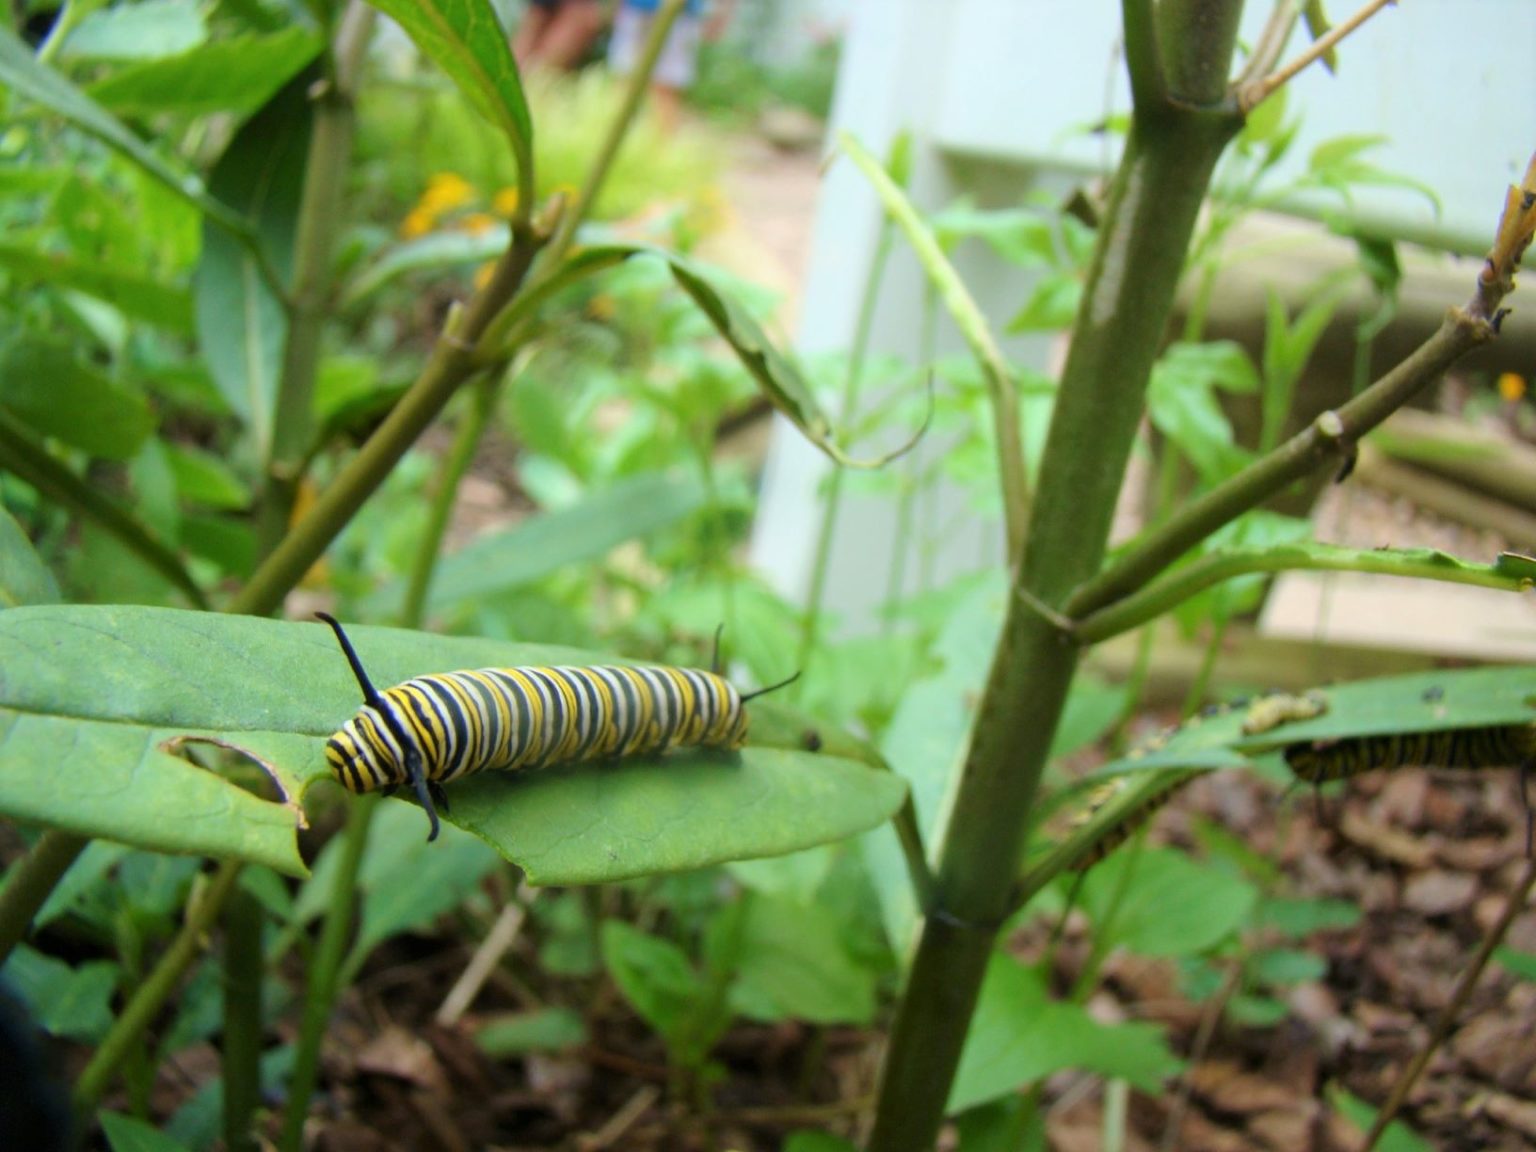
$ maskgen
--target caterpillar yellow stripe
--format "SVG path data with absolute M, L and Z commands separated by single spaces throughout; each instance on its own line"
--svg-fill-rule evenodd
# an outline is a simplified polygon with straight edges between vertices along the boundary
M 537 666 L 468 670 L 415 677 L 380 693 L 373 687 L 340 623 L 325 613 L 316 614 L 332 628 L 363 692 L 364 704 L 326 743 L 327 764 L 344 787 L 357 794 L 409 785 L 430 817 L 430 841 L 439 835 L 436 805 L 447 807 L 440 785 L 481 771 L 526 769 L 612 758 L 657 755 L 685 745 L 735 751 L 744 745 L 749 727 L 744 702 L 792 682 L 795 677 L 744 696 L 718 673 L 667 666 Z

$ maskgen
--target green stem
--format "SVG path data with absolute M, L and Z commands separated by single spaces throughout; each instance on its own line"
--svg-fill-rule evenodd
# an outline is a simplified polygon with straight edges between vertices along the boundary
M 1336 410 L 1324 412 L 1307 428 L 1230 479 L 1178 509 L 1168 520 L 1142 535 L 1107 568 L 1072 594 L 1062 611 L 1080 619 L 1129 595 L 1213 532 L 1327 462 L 1349 458 L 1355 443 L 1430 383 L 1439 379 L 1447 368 L 1468 351 L 1495 338 L 1494 325 L 1468 311 L 1452 309 L 1433 336 L 1369 388 Z
M 83 1114 L 94 1108 L 115 1073 L 139 1041 L 200 952 L 243 865 L 233 860 L 221 863 L 200 894 L 191 901 L 181 931 L 151 971 L 138 986 L 76 1082 L 74 1092 L 76 1111 Z
M 178 589 L 198 608 L 207 609 L 209 602 L 173 550 L 157 538 L 139 520 L 64 465 L 45 448 L 28 428 L 0 409 L 0 469 L 10 471 L 38 491 L 41 496 L 100 526 Z
M 893 245 L 894 227 L 890 218 L 883 219 L 876 249 L 865 280 L 852 345 L 849 351 L 837 426 L 846 429 L 852 422 L 867 356 L 875 309 L 889 256 Z M 795 666 L 804 671 L 818 642 L 826 582 L 830 566 L 830 555 L 840 509 L 846 470 L 840 463 L 833 462 L 811 570 L 811 579 L 804 611 L 798 656 Z M 795 695 L 800 696 L 801 685 L 796 684 Z
M 1514 591 L 1523 590 L 1519 576 L 1499 570 L 1498 565 L 1477 565 L 1449 562 L 1436 552 L 1410 553 L 1311 545 L 1244 551 L 1225 550 L 1208 554 L 1105 608 L 1081 619 L 1071 633 L 1083 644 L 1097 643 L 1153 620 L 1210 587 L 1244 575 L 1297 570 L 1363 572 Z
M 6 882 L 0 893 L 0 969 L 4 966 L 15 946 L 24 939 L 34 917 L 62 877 L 89 842 L 86 838 L 58 830 L 50 830 L 43 833 L 25 856 L 8 871 Z
M 471 390 L 469 409 L 463 415 L 452 448 L 443 463 L 438 483 L 412 564 L 404 603 L 400 613 L 400 626 L 411 628 L 420 627 L 433 575 L 460 484 L 472 463 L 499 396 L 503 375 L 479 377 Z
M 940 857 L 935 909 L 925 919 L 886 1055 L 869 1152 L 925 1152 L 933 1147 L 992 946 L 1009 909 L 1010 889 L 1033 799 L 1079 653 L 1034 605 L 1055 607 L 1102 563 L 1113 508 L 1143 409 L 1146 382 L 1162 341 L 1187 247 L 1214 165 L 1241 121 L 1221 104 L 1242 5 L 1204 0 L 1125 0 L 1128 35 L 1155 27 L 1172 98 L 1138 103 L 1099 237 L 1041 466 L 1042 485 L 1034 504 L 1000 640 L 981 702 Z M 1142 62 L 1158 49 L 1146 43 L 1128 45 L 1128 58 Z
M 472 298 L 462 314 L 450 317 L 448 329 L 439 337 L 432 354 L 415 383 L 306 516 L 278 545 L 231 603 L 230 611 L 263 616 L 276 608 L 357 512 L 462 384 L 476 372 L 476 343 L 497 313 L 517 291 L 544 239 L 539 233 L 514 226 L 512 243 L 496 265 L 489 283 Z
M 358 876 L 378 798 L 372 795 L 355 797 L 351 803 L 337 868 L 317 950 L 311 963 L 283 1128 L 277 1147 L 284 1152 L 302 1152 L 303 1130 L 310 1100 L 318 1080 L 321 1045 L 330 1017 L 353 918 Z
M 223 957 L 224 977 L 223 1085 L 223 1127 L 226 1152 L 256 1152 L 255 1117 L 260 1100 L 260 1062 L 263 1018 L 262 999 L 264 961 L 261 944 L 263 917 L 262 905 L 247 891 L 236 884 L 226 904 L 224 918 L 225 931 Z
M 375 21 L 375 10 L 360 0 L 352 0 L 344 13 L 334 47 L 327 54 L 329 75 L 312 94 L 314 117 L 294 244 L 293 286 L 289 298 L 288 332 L 275 404 L 271 445 L 266 467 L 266 486 L 258 510 L 258 555 L 268 555 L 286 532 L 313 434 L 313 398 L 331 294 L 334 250 L 341 232 L 342 204 L 355 132 L 355 98 L 358 76 Z
M 601 192 L 643 100 L 652 74 L 673 25 L 684 9 L 688 0 L 663 0 L 652 18 L 647 39 L 637 64 L 627 78 L 623 101 L 577 194 L 575 201 L 564 215 L 549 248 L 543 267 L 552 270 L 558 268 L 574 241 L 577 230 L 586 219 Z

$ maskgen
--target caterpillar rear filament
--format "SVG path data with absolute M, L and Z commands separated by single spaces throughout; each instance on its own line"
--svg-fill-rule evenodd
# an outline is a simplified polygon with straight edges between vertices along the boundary
M 374 688 L 341 625 L 331 615 L 317 613 L 333 630 L 363 693 L 364 706 L 326 742 L 327 763 L 342 785 L 354 794 L 409 786 L 429 817 L 431 841 L 439 834 L 437 807 L 448 808 L 441 784 L 485 770 L 515 770 L 604 759 L 660 754 L 682 745 L 733 750 L 743 747 L 749 726 L 744 702 L 789 684 L 798 676 L 744 695 L 717 673 L 666 666 L 536 666 L 469 670 L 415 677 L 380 693 Z

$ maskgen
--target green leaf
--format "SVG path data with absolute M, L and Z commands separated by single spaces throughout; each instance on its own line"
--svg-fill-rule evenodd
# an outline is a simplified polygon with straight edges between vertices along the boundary
M 1260 910 L 1257 926 L 1277 932 L 1286 938 L 1299 939 L 1318 931 L 1353 928 L 1360 921 L 1361 913 L 1358 906 L 1342 900 L 1315 898 L 1270 898 L 1265 901 Z
M 492 1059 L 507 1059 L 539 1052 L 557 1052 L 581 1046 L 588 1039 L 585 1022 L 579 1013 L 570 1008 L 554 1007 L 487 1017 L 474 1033 L 475 1044 Z
M 109 1112 L 101 1112 L 98 1117 L 112 1152 L 190 1152 L 186 1145 L 162 1133 L 148 1123 L 128 1116 Z
M 198 46 L 180 55 L 166 56 L 113 73 L 89 88 L 90 96 L 106 108 L 120 115 L 147 116 L 167 113 L 190 116 L 226 111 L 242 116 L 262 106 L 316 56 L 323 45 L 318 35 L 306 28 L 294 26 L 270 35 L 247 35 Z
M 1007 329 L 1010 333 L 1020 333 L 1064 330 L 1071 326 L 1078 312 L 1084 285 L 1076 276 L 1068 274 L 1048 275 L 1036 285 L 1022 309 L 1008 322 Z
M 247 507 L 251 499 L 249 488 L 243 479 L 220 457 L 197 448 L 166 443 L 167 459 L 180 497 L 189 502 L 216 509 L 234 510 Z
M 4 507 L 0 505 L 0 610 L 26 604 L 56 604 L 60 598 L 59 588 L 53 574 L 38 556 L 26 534 Z
M 1374 735 L 1530 723 L 1536 716 L 1536 664 L 1424 672 L 1334 685 L 1312 691 L 1326 703 L 1326 709 L 1316 717 L 1251 735 L 1229 734 L 1235 746 L 1251 754 L 1295 743 L 1332 740 Z
M 428 601 L 429 610 L 437 613 L 468 600 L 482 600 L 534 582 L 562 570 L 599 559 L 624 542 L 649 536 L 686 519 L 704 505 L 710 496 L 699 480 L 693 475 L 651 473 L 624 479 L 572 506 L 533 517 L 509 529 L 484 536 L 442 560 L 434 577 Z M 403 582 L 397 580 L 376 591 L 367 602 L 374 611 L 384 612 L 398 605 L 403 595 Z
M 1168 1050 L 1161 1031 L 1152 1025 L 1135 1023 L 1113 1026 L 1096 1023 L 1082 1006 L 1050 1000 L 1041 974 L 1002 954 L 992 955 L 945 1111 L 952 1114 L 996 1098 L 1064 1069 L 1074 1069 L 1125 1080 L 1144 1091 L 1155 1094 L 1165 1079 L 1179 1070 L 1181 1064 Z
M 205 195 L 197 177 L 175 171 L 119 121 L 72 85 L 58 72 L 36 60 L 26 45 L 7 29 L 0 26 L 0 84 L 62 116 L 79 128 L 130 160 L 167 187 L 205 210 L 217 211 L 219 206 Z
M 840 918 L 824 907 L 755 894 L 748 899 L 739 966 L 730 993 L 730 1004 L 742 1015 L 764 1022 L 793 1018 L 816 1024 L 869 1024 L 875 1011 L 875 973 L 855 960 L 848 951 Z
M 62 344 L 25 337 L 0 348 L 0 406 L 4 406 L 38 433 L 55 438 L 93 456 L 115 459 L 130 459 L 153 430 L 153 419 L 146 401 L 84 362 Z
M 117 964 L 105 961 L 91 961 L 74 968 L 62 961 L 38 952 L 23 944 L 16 947 L 5 966 L 6 980 L 26 1004 L 37 1025 L 52 1035 L 91 1042 L 98 1042 L 112 1023 L 111 1002 L 117 986 L 119 971 Z
M 0 815 L 162 851 L 256 860 L 290 874 L 303 874 L 294 843 L 298 801 L 316 780 L 330 780 L 323 744 L 359 707 L 359 690 L 325 626 L 147 607 L 15 607 L 0 618 Z M 749 745 L 743 753 L 697 752 L 522 773 L 489 773 L 452 784 L 450 821 L 475 833 L 524 869 L 535 884 L 600 882 L 798 850 L 865 831 L 891 817 L 906 793 L 899 778 L 840 757 Z M 569 650 L 362 627 L 348 630 L 375 683 L 383 687 L 416 675 L 469 667 L 613 662 L 611 657 Z M 173 754 L 187 733 L 255 756 L 287 803 L 265 800 Z M 407 807 L 422 837 L 427 820 Z
M 1328 1103 L 1351 1122 L 1363 1133 L 1369 1130 L 1379 1111 L 1335 1084 L 1329 1084 L 1327 1091 Z M 1380 1152 L 1434 1152 L 1433 1146 L 1420 1137 L 1401 1121 L 1393 1120 L 1387 1127 L 1382 1137 L 1373 1147 Z
M 119 5 L 91 11 L 65 39 L 60 55 L 67 60 L 136 60 L 151 59 L 196 48 L 207 39 L 206 14 L 195 0 L 142 0 L 130 5 Z
M 23 286 L 42 285 L 81 292 L 111 304 L 126 316 L 147 321 L 177 334 L 190 333 L 192 326 L 191 297 L 184 287 L 167 285 L 131 272 L 57 253 L 46 253 L 24 246 L 0 243 L 0 267 L 10 271 Z
M 1321 980 L 1327 972 L 1327 963 L 1315 954 L 1297 949 L 1272 948 L 1261 951 L 1254 956 L 1250 970 L 1251 975 L 1264 984 L 1271 986 L 1280 986 Z
M 1494 957 L 1497 962 L 1513 975 L 1528 981 L 1536 982 L 1536 954 L 1520 951 L 1507 947 L 1500 947 L 1495 950 Z
M 710 985 L 694 968 L 685 954 L 672 942 L 645 933 L 621 921 L 607 920 L 602 927 L 602 953 L 610 974 L 630 1005 L 662 1036 L 676 1059 L 686 1067 L 698 1066 L 729 1023 L 729 1013 L 721 1004 L 711 1004 Z
M 1114 854 L 1087 874 L 1080 893 L 1083 907 L 1100 931 L 1100 947 L 1120 946 L 1144 956 L 1183 956 L 1201 953 L 1237 931 L 1247 922 L 1257 895 L 1253 886 L 1242 878 L 1196 863 L 1177 851 L 1147 847 L 1138 854 Z
M 360 958 L 397 933 L 423 930 L 464 901 L 499 862 L 495 852 L 485 844 L 453 828 L 445 828 L 438 841 L 429 843 L 420 835 L 421 816 L 400 805 L 390 805 L 376 814 L 358 882 L 365 895 L 353 951 Z M 330 843 L 338 852 L 342 847 L 339 837 Z
M 204 221 L 202 255 L 194 280 L 197 334 L 201 352 L 222 397 L 252 431 L 256 458 L 268 458 L 279 373 L 288 328 L 285 307 L 259 272 L 253 252 L 210 221 Z M 211 189 L 255 222 L 259 241 L 274 266 L 285 276 L 291 263 L 313 114 L 303 77 L 291 82 L 241 128 L 228 145 L 210 174 Z
M 371 0 L 373 5 L 400 25 L 424 54 L 437 63 L 477 110 L 508 137 L 521 172 L 531 172 L 533 128 L 521 81 L 509 47 L 509 39 L 488 0 Z
M 341 298 L 341 307 L 349 309 L 355 307 L 393 281 L 412 272 L 445 270 L 475 266 L 500 255 L 508 247 L 510 231 L 506 225 L 499 224 L 483 232 L 472 233 L 458 230 L 437 232 L 391 247 L 365 268 L 346 286 Z M 519 294 L 519 302 L 525 294 Z
M 1057 240 L 1053 223 L 1038 211 L 1023 209 L 980 210 L 968 205 L 959 205 L 945 210 L 932 217 L 930 223 L 935 236 L 946 251 L 950 251 L 960 239 L 970 237 L 981 239 L 1002 258 L 1020 267 L 1039 267 L 1054 264 L 1057 254 Z

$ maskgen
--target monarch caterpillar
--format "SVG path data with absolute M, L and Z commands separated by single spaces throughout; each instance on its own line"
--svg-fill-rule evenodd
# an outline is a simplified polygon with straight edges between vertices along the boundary
M 1532 852 L 1533 814 L 1525 785 L 1528 771 L 1536 760 L 1536 724 L 1516 724 L 1391 733 L 1326 741 L 1308 741 L 1286 746 L 1283 757 L 1297 779 L 1317 785 L 1378 770 L 1388 770 L 1409 766 L 1433 768 L 1469 768 L 1517 767 L 1520 771 L 1521 794 L 1526 806 L 1526 854 Z
M 333 630 L 363 693 L 364 706 L 327 740 L 326 762 L 343 786 L 354 794 L 409 785 L 429 817 L 431 842 L 440 832 L 436 806 L 449 807 L 440 785 L 480 771 L 525 769 L 610 758 L 659 754 L 681 745 L 739 750 L 749 730 L 744 702 L 793 682 L 798 676 L 744 695 L 717 673 L 666 666 L 540 666 L 479 669 L 419 676 L 381 692 L 375 690 L 341 624 L 326 613 L 315 614 Z
M 1154 780 L 1139 783 L 1140 793 L 1120 816 L 1119 821 L 1104 832 L 1071 866 L 1075 871 L 1086 872 L 1124 844 L 1186 785 L 1202 772 L 1198 769 L 1190 771 L 1161 771 Z M 1122 774 L 1094 790 L 1086 804 L 1070 821 L 1070 831 L 1075 833 L 1090 823 L 1107 806 L 1132 788 L 1134 777 Z
M 1518 767 L 1536 759 L 1536 725 L 1503 725 L 1382 734 L 1329 741 L 1303 742 L 1286 746 L 1284 756 L 1294 775 L 1307 783 L 1320 784 L 1377 770 L 1413 766 L 1452 768 Z

